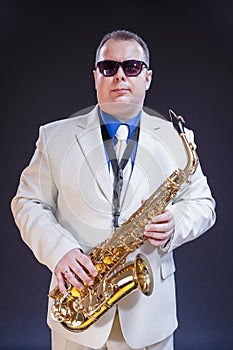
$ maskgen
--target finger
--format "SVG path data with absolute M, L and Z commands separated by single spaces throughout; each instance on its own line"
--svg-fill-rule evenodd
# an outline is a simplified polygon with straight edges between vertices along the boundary
M 163 233 L 168 232 L 173 229 L 173 222 L 169 221 L 169 222 L 153 224 L 149 224 L 145 226 L 145 231 L 148 232 L 159 232 Z
M 56 276 L 57 281 L 59 289 L 63 295 L 64 294 L 67 292 L 67 291 L 65 283 L 64 276 L 63 277 L 62 273 L 57 273 Z
M 70 269 L 65 275 L 65 277 L 66 281 L 67 281 L 73 286 L 78 289 L 80 289 L 80 290 L 84 288 L 84 281 L 83 281 Z
M 162 240 L 157 240 L 152 238 L 148 238 L 148 242 L 154 246 L 155 247 L 159 247 L 165 245 L 167 243 L 168 239 Z
M 84 270 L 83 266 L 76 262 L 75 265 L 72 265 L 71 270 L 72 270 L 71 273 L 66 274 L 66 278 L 73 284 L 73 282 L 75 282 L 74 286 L 80 286 L 80 281 L 84 283 L 82 284 L 86 284 L 91 285 L 93 282 L 92 278 L 88 275 L 88 273 Z M 78 281 L 79 282 L 74 281 L 76 278 Z
M 171 231 L 164 233 L 157 232 L 153 232 L 149 231 L 151 232 L 145 232 L 144 234 L 148 239 L 152 239 L 160 241 L 168 239 L 171 237 L 172 231 Z
M 173 219 L 173 215 L 169 210 L 165 210 L 165 211 L 158 215 L 153 216 L 151 220 L 152 223 L 158 223 L 172 221 Z
M 76 259 L 76 261 L 84 267 L 89 273 L 91 275 L 95 277 L 98 273 L 91 259 L 86 255 L 80 252 L 77 256 Z

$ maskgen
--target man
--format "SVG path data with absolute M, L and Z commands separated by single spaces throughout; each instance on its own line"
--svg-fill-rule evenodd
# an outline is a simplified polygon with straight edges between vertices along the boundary
M 47 266 L 52 272 L 51 289 L 58 285 L 61 292 L 66 293 L 66 280 L 79 289 L 91 284 L 98 272 L 87 254 L 98 243 L 111 236 L 117 226 L 126 221 L 175 169 L 184 167 L 187 161 L 183 146 L 177 133 L 170 123 L 158 117 L 148 115 L 143 110 L 145 95 L 151 84 L 152 72 L 149 68 L 149 52 L 146 44 L 137 34 L 121 30 L 106 34 L 97 49 L 94 76 L 98 105 L 87 114 L 51 123 L 41 127 L 36 150 L 28 167 L 23 171 L 17 193 L 12 202 L 12 210 L 23 239 L 30 247 L 39 261 Z M 113 307 L 99 320 L 86 331 L 79 333 L 71 332 L 52 319 L 48 312 L 48 323 L 52 330 L 52 342 L 54 350 L 121 349 L 173 350 L 173 333 L 177 326 L 174 277 L 175 267 L 173 259 L 173 250 L 188 241 L 195 239 L 209 229 L 215 221 L 215 203 L 206 180 L 199 165 L 195 173 L 191 178 L 191 184 L 185 183 L 170 206 L 159 215 L 154 216 L 144 229 L 147 240 L 137 251 L 143 253 L 150 263 L 153 273 L 155 287 L 149 298 L 137 290 L 121 301 L 117 307 Z M 128 124 L 129 138 L 136 138 L 127 164 L 130 168 L 130 175 L 124 182 L 120 192 L 112 158 L 104 138 L 110 139 L 114 148 L 116 141 L 115 134 L 121 124 Z M 189 130 L 185 130 L 189 141 L 193 142 L 193 133 Z M 130 257 L 135 257 L 136 251 Z

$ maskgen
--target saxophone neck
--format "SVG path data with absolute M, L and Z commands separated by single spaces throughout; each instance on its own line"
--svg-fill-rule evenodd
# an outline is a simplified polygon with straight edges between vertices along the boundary
M 180 136 L 183 142 L 183 144 L 185 148 L 188 160 L 187 159 L 187 163 L 183 171 L 187 176 L 188 177 L 194 173 L 195 172 L 199 162 L 198 158 L 194 145 L 188 141 L 186 136 L 185 133 L 180 133 Z
M 170 108 L 169 113 L 170 117 L 174 127 L 179 134 L 181 138 L 186 151 L 187 156 L 188 160 L 186 165 L 185 167 L 182 171 L 187 178 L 195 172 L 198 164 L 199 162 L 198 157 L 193 144 L 189 142 L 188 141 L 186 137 L 184 125 L 185 123 L 184 118 L 181 116 L 177 116 Z

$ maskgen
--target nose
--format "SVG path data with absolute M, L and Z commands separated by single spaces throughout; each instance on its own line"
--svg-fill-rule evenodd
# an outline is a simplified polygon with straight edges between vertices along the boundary
M 115 75 L 114 76 L 114 80 L 118 82 L 119 81 L 124 81 L 126 80 L 126 76 L 121 66 L 119 67 L 118 68 L 118 69 Z

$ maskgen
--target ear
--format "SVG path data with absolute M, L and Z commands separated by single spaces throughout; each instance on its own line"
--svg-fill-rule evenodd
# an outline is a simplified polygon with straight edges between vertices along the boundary
M 152 79 L 152 74 L 153 74 L 152 70 L 148 70 L 146 77 L 145 86 L 145 90 L 148 90 L 150 87 Z
M 96 88 L 96 83 L 97 75 L 96 70 L 93 70 L 93 74 L 95 83 L 95 90 Z

